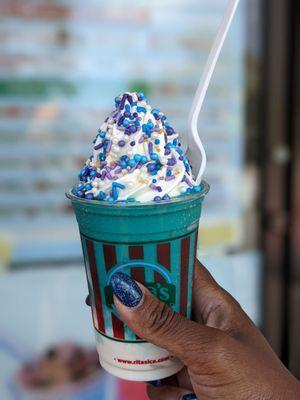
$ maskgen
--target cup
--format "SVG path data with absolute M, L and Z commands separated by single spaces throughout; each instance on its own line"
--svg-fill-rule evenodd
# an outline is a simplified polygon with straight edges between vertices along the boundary
M 207 182 L 202 182 L 200 192 L 174 198 L 167 202 L 158 203 L 110 203 L 102 201 L 82 199 L 77 197 L 71 189 L 66 196 L 71 200 L 79 227 L 85 264 L 97 349 L 102 367 L 112 374 L 123 379 L 138 381 L 148 381 L 162 379 L 177 373 L 182 367 L 182 363 L 165 350 L 147 342 L 136 336 L 120 318 L 113 302 L 113 294 L 109 281 L 114 273 L 122 271 L 143 284 L 162 301 L 166 303 L 175 311 L 190 319 L 191 312 L 192 282 L 199 221 L 203 199 L 209 189 Z

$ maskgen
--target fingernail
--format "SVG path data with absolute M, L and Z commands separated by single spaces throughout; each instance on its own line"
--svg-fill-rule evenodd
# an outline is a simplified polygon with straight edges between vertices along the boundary
M 162 384 L 161 380 L 156 380 L 154 381 L 148 381 L 147 383 L 155 387 L 160 387 Z
M 90 295 L 87 296 L 85 301 L 86 305 L 91 306 L 90 297 Z
M 118 273 L 113 274 L 110 280 L 110 284 L 115 295 L 125 306 L 130 307 L 136 307 L 140 302 L 143 296 L 143 294 L 141 290 L 134 280 L 128 275 L 121 272 L 116 272 Z
M 182 398 L 182 400 L 197 400 L 197 398 L 195 394 L 196 393 L 191 393 L 184 395 Z

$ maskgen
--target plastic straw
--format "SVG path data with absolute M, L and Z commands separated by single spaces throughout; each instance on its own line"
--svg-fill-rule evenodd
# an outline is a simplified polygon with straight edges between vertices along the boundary
M 191 157 L 192 165 L 197 167 L 199 164 L 199 151 L 201 156 L 201 162 L 196 180 L 197 184 L 201 183 L 201 179 L 206 165 L 206 154 L 204 148 L 200 139 L 197 126 L 198 118 L 201 109 L 206 95 L 207 90 L 219 56 L 225 40 L 232 21 L 239 2 L 239 0 L 230 0 L 226 10 L 214 42 L 207 61 L 193 101 L 188 121 L 188 146 Z

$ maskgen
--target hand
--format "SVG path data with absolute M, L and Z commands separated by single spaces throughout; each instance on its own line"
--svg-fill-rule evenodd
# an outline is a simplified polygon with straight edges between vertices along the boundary
M 206 269 L 196 260 L 193 293 L 193 321 L 188 320 L 173 311 L 155 297 L 142 285 L 119 273 L 115 274 L 111 282 L 113 288 L 115 304 L 123 320 L 137 335 L 165 349 L 182 361 L 186 367 L 175 376 L 165 379 L 160 387 L 147 386 L 149 398 L 155 400 L 163 399 L 168 400 L 190 399 L 209 400 L 215 399 L 230 400 L 263 400 L 300 399 L 300 384 L 282 364 L 262 335 L 232 296 L 217 284 Z

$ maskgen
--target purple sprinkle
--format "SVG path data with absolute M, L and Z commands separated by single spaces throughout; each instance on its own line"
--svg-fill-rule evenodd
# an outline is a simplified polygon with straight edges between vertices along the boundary
M 145 139 L 145 135 L 142 135 L 138 141 L 138 143 L 142 143 L 144 140 Z
M 128 169 L 128 173 L 132 173 L 136 168 L 137 165 L 133 166 L 129 171 Z
M 113 169 L 109 166 L 107 166 L 106 169 L 107 172 L 109 172 Z
M 101 174 L 97 172 L 95 175 L 95 177 L 100 178 L 101 176 Z
M 164 155 L 168 155 L 172 152 L 171 151 L 168 146 L 167 148 L 166 146 Z
M 170 200 L 170 196 L 167 194 L 165 194 L 162 198 L 162 200 Z
M 169 142 L 168 141 L 166 133 L 164 133 L 165 143 Z
M 152 184 L 150 184 L 149 187 L 153 190 L 157 190 L 157 189 L 156 185 Z
M 137 127 L 134 125 L 130 125 L 129 128 L 128 128 L 131 133 L 135 133 L 137 131 Z
M 136 119 L 138 117 L 138 113 L 136 112 L 134 112 L 133 115 Z
M 156 166 L 156 164 L 154 163 L 152 164 L 148 164 L 147 166 L 148 172 L 150 172 L 154 170 L 155 170 Z
M 94 146 L 94 150 L 98 150 L 103 147 L 103 143 L 99 143 L 98 145 Z
M 124 108 L 126 99 L 127 99 L 127 94 L 124 94 L 120 102 L 119 109 L 122 110 Z
M 107 173 L 106 176 L 110 181 L 112 179 L 112 175 L 109 173 Z
M 159 196 L 155 196 L 153 200 L 156 202 L 160 202 L 161 201 L 161 197 Z
M 118 160 L 117 160 L 114 162 L 116 166 L 120 166 L 121 164 L 122 163 Z
M 135 146 L 136 142 L 134 141 L 130 142 L 131 147 L 132 146 Z
M 131 95 L 127 94 L 127 98 L 130 104 L 131 106 L 133 102 L 132 97 Z
M 157 188 L 156 188 L 158 192 L 162 192 L 162 190 L 161 186 L 157 186 Z
M 124 140 L 120 140 L 118 143 L 118 144 L 120 147 L 124 147 L 125 145 L 125 141 Z
M 175 176 L 173 175 L 169 176 L 167 176 L 165 177 L 165 181 L 169 181 L 175 179 Z
M 112 179 L 115 180 L 119 179 L 119 176 L 118 175 L 114 175 Z
M 116 174 L 118 174 L 122 172 L 122 168 L 120 167 L 118 168 L 116 168 L 114 172 Z
M 143 165 L 142 163 L 138 163 L 136 167 L 137 169 L 141 169 Z
M 118 121 L 117 124 L 119 126 L 121 126 L 125 118 L 124 116 L 121 116 Z
M 192 188 L 193 186 L 190 180 L 185 176 L 185 181 L 188 185 L 188 186 Z
M 153 153 L 153 143 L 152 142 L 148 142 L 148 146 L 149 154 Z
M 101 178 L 101 180 L 104 180 L 106 176 L 107 172 L 105 169 L 102 173 Z

